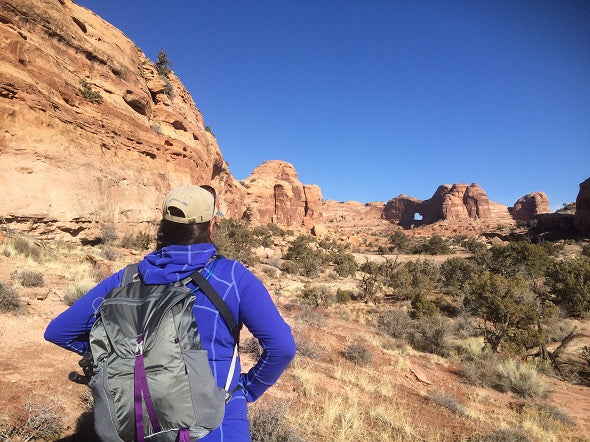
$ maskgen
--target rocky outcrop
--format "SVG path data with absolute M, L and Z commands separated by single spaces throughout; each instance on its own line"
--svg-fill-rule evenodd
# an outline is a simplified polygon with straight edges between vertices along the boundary
M 430 199 L 423 201 L 405 195 L 401 195 L 388 201 L 384 208 L 383 217 L 388 220 L 403 225 L 415 223 L 416 213 L 422 217 L 421 223 L 428 224 L 441 220 L 486 219 L 491 219 L 490 202 L 484 190 L 474 182 L 471 186 L 464 184 L 442 185 L 438 187 L 434 194 Z
M 402 225 L 409 225 L 413 223 L 415 218 L 416 213 L 420 213 L 422 201 L 418 199 L 402 194 L 397 197 L 390 200 L 385 204 L 382 215 L 387 220 L 398 222 Z
M 584 234 L 590 234 L 590 177 L 579 185 L 579 192 L 576 199 L 576 209 L 574 219 L 575 226 L 578 231 Z
M 90 11 L 67 0 L 2 0 L 0 6 L 0 214 L 10 226 L 56 237 L 75 237 L 103 223 L 112 223 L 120 228 L 146 226 L 158 219 L 162 196 L 173 186 L 189 183 L 212 183 L 218 190 L 221 208 L 231 216 L 243 211 L 245 192 L 231 175 L 213 135 L 204 129 L 203 118 L 189 94 L 173 72 L 166 77 L 159 76 L 153 63 L 122 33 Z
M 287 226 L 305 226 L 311 229 L 319 217 L 322 204 L 322 197 L 320 188 L 315 185 L 305 185 L 300 182 L 294 166 L 284 161 L 272 160 L 264 163 L 256 168 L 248 178 L 240 182 L 246 190 L 246 206 L 241 217 L 255 224 L 263 224 L 272 223 Z
M 530 193 L 518 199 L 514 206 L 508 209 L 510 212 L 514 219 L 520 221 L 530 221 L 534 219 L 536 215 L 547 213 L 551 212 L 549 208 L 549 200 L 547 196 L 544 192 L 533 192 L 535 193 Z

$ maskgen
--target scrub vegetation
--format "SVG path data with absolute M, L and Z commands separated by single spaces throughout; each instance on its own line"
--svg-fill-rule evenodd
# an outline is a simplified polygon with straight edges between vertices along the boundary
M 403 441 L 584 440 L 575 409 L 554 397 L 555 388 L 590 388 L 590 345 L 573 345 L 590 318 L 590 259 L 585 242 L 578 245 L 576 253 L 563 254 L 563 243 L 509 242 L 491 245 L 471 238 L 414 237 L 399 231 L 382 238 L 372 253 L 354 251 L 346 242 L 332 237 L 317 238 L 269 225 L 252 228 L 245 223 L 225 218 L 216 229 L 215 240 L 222 255 L 243 261 L 264 282 L 279 309 L 293 329 L 298 348 L 296 358 L 275 387 L 249 408 L 254 441 L 343 441 L 348 440 Z M 13 234 L 0 236 L 0 257 L 7 266 L 0 283 L 0 312 L 5 318 L 22 309 L 23 299 L 32 299 L 41 291 L 52 290 L 51 303 L 71 304 L 104 277 L 141 257 L 141 252 L 154 247 L 148 232 L 131 232 L 118 239 L 115 228 L 107 223 L 102 230 L 108 240 L 93 245 L 75 246 Z M 82 417 L 79 403 L 53 406 L 52 398 L 40 394 L 38 402 L 0 411 L 1 434 L 11 440 L 51 439 L 77 432 L 81 435 L 88 423 L 64 422 L 63 407 L 70 407 Z M 242 337 L 242 370 L 247 370 L 263 349 L 246 331 Z M 44 422 L 39 431 L 33 428 L 40 419 Z

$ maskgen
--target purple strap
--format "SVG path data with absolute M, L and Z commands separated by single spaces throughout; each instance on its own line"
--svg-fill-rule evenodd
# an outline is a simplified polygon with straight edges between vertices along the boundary
M 179 442 L 190 442 L 189 430 L 188 428 L 184 428 L 179 430 Z
M 154 432 L 159 432 L 161 429 L 155 411 L 149 390 L 145 370 L 143 354 L 143 336 L 139 335 L 137 339 L 136 356 L 134 370 L 134 404 L 136 424 L 136 430 L 137 442 L 144 442 L 143 406 L 142 401 L 142 395 L 145 402 L 147 412 Z

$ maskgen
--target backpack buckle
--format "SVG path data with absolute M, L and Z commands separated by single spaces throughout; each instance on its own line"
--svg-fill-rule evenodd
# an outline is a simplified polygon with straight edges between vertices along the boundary
M 135 350 L 135 355 L 138 356 L 142 355 L 143 353 L 143 335 L 142 337 L 141 335 L 137 337 L 137 340 Z

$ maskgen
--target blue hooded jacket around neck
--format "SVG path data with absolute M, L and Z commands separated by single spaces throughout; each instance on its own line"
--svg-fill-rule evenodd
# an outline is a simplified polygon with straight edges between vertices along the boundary
M 295 355 L 295 345 L 290 328 L 282 318 L 264 285 L 239 262 L 223 258 L 211 261 L 216 252 L 214 244 L 196 244 L 187 246 L 168 246 L 147 255 L 139 264 L 139 269 L 145 284 L 165 284 L 182 280 L 199 268 L 226 303 L 238 321 L 243 324 L 261 344 L 263 352 L 256 364 L 246 373 L 241 374 L 239 359 L 230 387 L 241 386 L 228 402 L 223 425 L 208 435 L 201 441 L 250 441 L 246 403 L 255 400 L 276 381 Z M 89 349 L 88 336 L 102 300 L 112 289 L 121 285 L 124 268 L 101 282 L 51 322 L 45 331 L 45 339 L 58 345 L 81 354 Z M 198 290 L 193 311 L 203 345 L 208 350 L 210 365 L 219 387 L 224 387 L 233 353 L 233 337 L 218 311 L 203 293 Z

